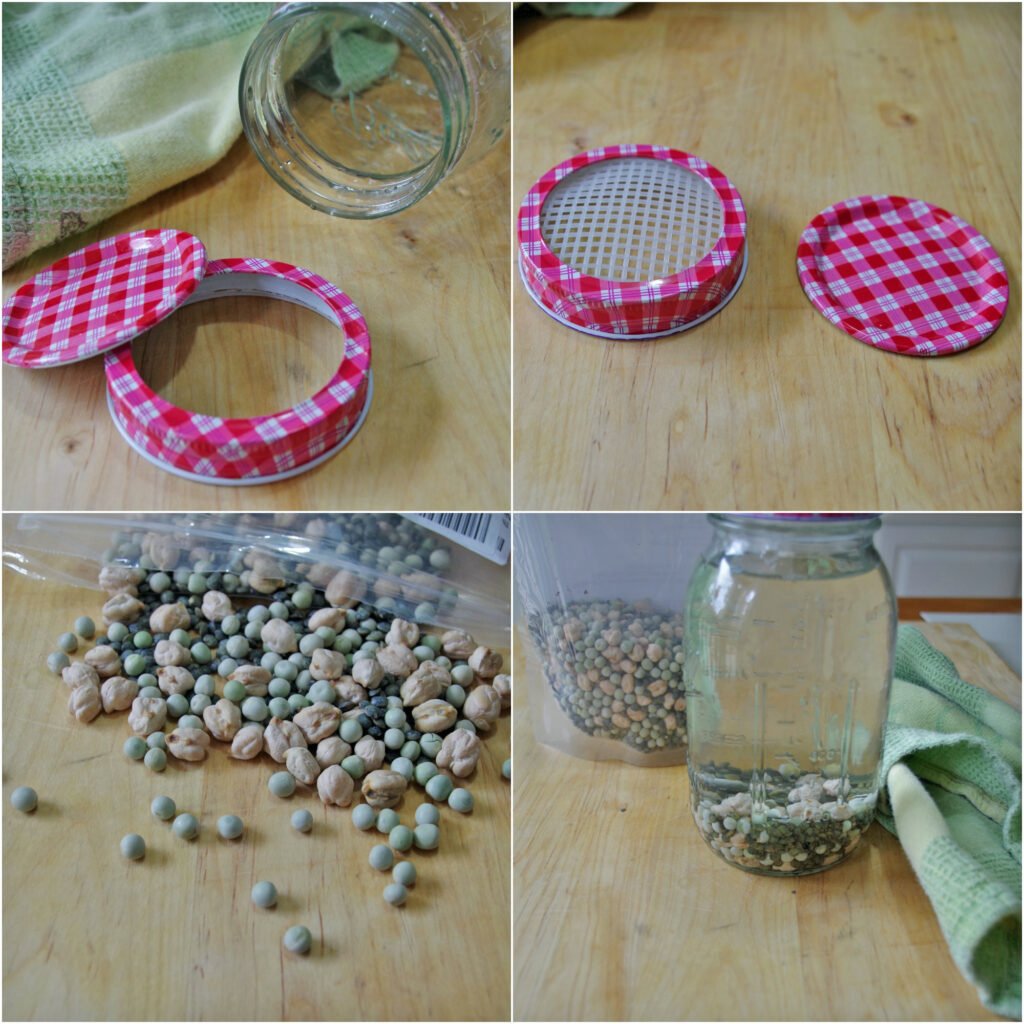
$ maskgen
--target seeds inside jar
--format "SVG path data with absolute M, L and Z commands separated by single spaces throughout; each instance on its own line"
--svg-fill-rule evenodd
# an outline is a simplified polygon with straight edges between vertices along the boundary
M 872 779 L 860 786 L 848 780 L 812 772 L 800 775 L 769 770 L 759 774 L 743 773 L 727 765 L 709 765 L 698 773 L 691 770 L 691 807 L 698 830 L 714 852 L 728 862 L 752 872 L 764 874 L 808 874 L 828 868 L 851 853 L 874 818 L 875 799 Z

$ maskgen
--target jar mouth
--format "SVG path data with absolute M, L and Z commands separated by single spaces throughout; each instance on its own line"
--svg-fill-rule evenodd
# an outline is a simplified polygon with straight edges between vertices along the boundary
M 803 536 L 810 540 L 819 540 L 823 538 L 860 537 L 873 535 L 881 526 L 881 515 L 876 513 L 832 513 L 810 514 L 788 513 L 771 514 L 713 513 L 707 516 L 712 525 L 734 532 L 754 532 L 783 536 L 797 543 Z
M 390 215 L 422 199 L 449 171 L 465 146 L 470 116 L 471 95 L 457 47 L 440 14 L 423 4 L 349 3 L 342 5 L 287 3 L 266 23 L 246 56 L 239 83 L 239 106 L 246 137 L 266 171 L 291 195 L 318 211 L 349 218 L 367 219 Z

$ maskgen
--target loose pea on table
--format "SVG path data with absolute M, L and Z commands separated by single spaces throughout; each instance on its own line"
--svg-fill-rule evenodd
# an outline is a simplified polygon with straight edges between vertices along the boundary
M 9 871 L 5 918 L 30 938 L 48 905 L 81 906 L 81 912 L 53 940 L 62 975 L 77 980 L 75 1007 L 61 1001 L 66 986 L 47 983 L 52 963 L 33 955 L 13 968 L 13 944 L 5 946 L 5 1000 L 29 1017 L 67 1017 L 89 1005 L 105 1017 L 200 1017 L 259 1016 L 267 977 L 254 968 L 294 923 L 312 930 L 312 961 L 337 954 L 369 977 L 381 976 L 372 993 L 354 993 L 329 971 L 308 980 L 308 988 L 325 1015 L 341 1018 L 407 1017 L 422 1000 L 423 979 L 431 975 L 428 952 L 438 926 L 454 936 L 451 951 L 465 967 L 458 997 L 444 986 L 430 996 L 438 1016 L 464 1017 L 467 996 L 484 1019 L 508 1017 L 508 880 L 505 872 L 478 871 L 478 864 L 508 858 L 508 786 L 500 777 L 501 758 L 508 752 L 508 720 L 500 720 L 470 785 L 487 823 L 444 819 L 443 856 L 431 857 L 417 899 L 393 914 L 380 914 L 381 888 L 371 867 L 352 871 L 348 861 L 370 852 L 346 812 L 305 798 L 316 822 L 309 836 L 300 838 L 280 814 L 281 804 L 266 791 L 267 768 L 229 761 L 219 751 L 197 766 L 172 760 L 160 777 L 131 764 L 120 752 L 125 740 L 124 716 L 104 716 L 87 726 L 72 722 L 55 768 L 47 772 L 45 804 L 55 790 L 60 821 L 109 819 L 113 841 L 136 829 L 146 842 L 145 860 L 131 865 L 121 886 L 142 886 L 148 919 L 176 921 L 157 949 L 148 935 L 119 922 L 121 902 L 111 903 L 109 886 L 94 884 L 110 872 L 110 853 L 94 864 L 90 847 L 80 850 L 71 872 L 28 860 L 6 829 L 5 869 Z M 114 990 L 94 983 L 84 929 L 89 918 L 109 920 L 115 935 L 107 955 L 118 956 L 119 935 L 133 935 L 119 955 L 167 967 L 147 973 L 145 986 Z M 40 622 L 71 623 L 90 596 L 46 586 L 44 599 L 21 581 L 12 581 L 16 599 L 8 607 L 6 630 L 34 636 Z M 15 680 L 4 691 L 7 759 L 17 758 L 18 777 L 43 778 L 32 766 L 45 763 L 29 740 L 37 728 L 25 721 L 26 697 Z M 281 884 L 288 918 L 281 920 L 273 909 L 249 926 L 239 915 L 253 884 L 252 872 L 240 869 L 256 851 L 255 870 Z M 168 968 L 176 962 L 205 964 L 214 951 L 229 973 L 213 972 L 186 1006 Z M 177 812 L 196 816 L 200 835 L 189 843 L 175 837 L 173 828 L 147 813 L 158 781 Z M 115 758 L 122 795 L 117 802 L 101 801 L 89 779 L 89 757 Z M 54 722 L 66 722 L 66 689 L 56 678 L 48 692 L 32 691 L 33 721 L 42 710 Z M 257 834 L 226 844 L 216 835 L 216 817 L 228 810 L 257 822 Z M 397 943 L 419 982 L 386 979 L 378 970 Z M 29 653 L 6 644 L 5 678 L 31 678 Z M 411 793 L 398 808 L 402 825 L 414 825 L 416 798 Z M 410 886 L 411 861 L 394 865 L 394 885 Z M 323 864 L 329 876 L 346 876 L 345 895 L 321 882 Z M 300 869 L 303 886 L 296 888 L 296 858 L 310 857 L 315 873 Z M 123 644 L 131 634 L 109 629 L 108 638 Z M 33 816 L 31 823 L 51 828 L 55 819 Z M 146 655 L 132 640 L 127 657 Z M 200 877 L 195 870 L 198 856 L 208 865 Z M 197 900 L 183 900 L 182 893 L 195 887 Z M 350 936 L 362 934 L 370 939 L 354 944 Z M 230 896 L 242 885 L 242 902 Z M 46 644 L 33 655 L 45 658 Z M 230 975 L 230 987 L 216 980 Z

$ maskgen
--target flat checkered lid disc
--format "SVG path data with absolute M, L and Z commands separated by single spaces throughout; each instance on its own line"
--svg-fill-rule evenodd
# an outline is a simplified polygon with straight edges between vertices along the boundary
M 2 355 L 4 362 L 23 367 L 40 368 L 81 361 L 131 341 L 168 316 L 192 294 L 204 274 L 207 260 L 204 244 L 193 235 L 170 229 L 151 229 L 124 234 L 100 241 L 66 256 L 27 281 L 3 304 Z
M 947 211 L 921 200 L 889 195 L 872 195 L 845 200 L 824 210 L 803 230 L 797 254 L 798 279 L 811 302 L 832 324 L 862 342 L 887 351 L 916 356 L 948 355 L 971 348 L 988 338 L 1002 322 L 1008 299 L 1008 281 L 1004 265 L 989 241 L 971 225 Z

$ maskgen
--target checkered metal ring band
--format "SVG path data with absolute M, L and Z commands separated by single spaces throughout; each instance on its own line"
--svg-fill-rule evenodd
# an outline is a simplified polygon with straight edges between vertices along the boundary
M 194 413 L 166 402 L 141 379 L 128 344 L 108 352 L 105 358 L 109 408 L 121 432 L 142 454 L 174 473 L 215 483 L 256 483 L 300 472 L 311 467 L 344 442 L 359 425 L 369 399 L 371 350 L 368 329 L 356 304 L 340 290 L 313 272 L 279 262 L 245 257 L 208 263 L 206 274 L 186 304 L 228 295 L 264 295 L 306 306 L 340 327 L 344 340 L 342 360 L 326 386 L 296 406 L 274 414 L 248 418 L 224 418 Z

